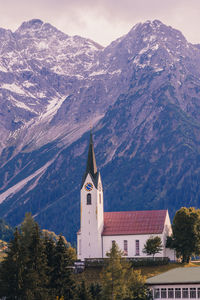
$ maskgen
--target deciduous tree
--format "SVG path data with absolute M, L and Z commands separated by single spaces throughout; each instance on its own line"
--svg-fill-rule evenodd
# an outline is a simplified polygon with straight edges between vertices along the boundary
M 163 248 L 161 238 L 158 236 L 154 236 L 156 237 L 151 237 L 148 239 L 147 240 L 144 246 L 143 253 L 147 254 L 148 255 L 153 255 L 153 259 L 155 255 L 156 254 L 161 252 Z
M 188 263 L 192 255 L 200 255 L 200 209 L 196 209 L 193 207 L 187 208 L 183 207 L 177 211 L 173 220 L 172 228 L 173 232 L 173 236 L 168 242 L 168 247 L 175 249 L 178 255 L 182 257 L 182 263 Z

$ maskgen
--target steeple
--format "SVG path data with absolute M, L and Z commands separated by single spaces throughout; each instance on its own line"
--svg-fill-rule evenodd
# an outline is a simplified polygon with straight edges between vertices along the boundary
M 82 182 L 81 188 L 82 187 L 87 176 L 89 174 L 91 175 L 93 182 L 96 188 L 97 186 L 98 177 L 98 173 L 97 169 L 95 156 L 94 149 L 92 134 L 92 132 L 90 132 L 90 139 L 88 152 L 88 156 L 87 161 L 86 170 L 83 177 Z

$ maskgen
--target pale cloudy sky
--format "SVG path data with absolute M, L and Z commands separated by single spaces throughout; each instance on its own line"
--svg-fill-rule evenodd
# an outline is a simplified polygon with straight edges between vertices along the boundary
M 64 32 L 70 35 L 79 35 L 90 38 L 103 45 L 107 45 L 112 41 L 129 31 L 136 23 L 151 20 L 158 19 L 164 23 L 182 31 L 189 42 L 196 43 L 200 43 L 200 0 L 0 0 L 0 27 L 8 29 L 15 30 L 20 26 L 23 21 L 27 21 L 34 18 L 38 18 L 53 25 Z

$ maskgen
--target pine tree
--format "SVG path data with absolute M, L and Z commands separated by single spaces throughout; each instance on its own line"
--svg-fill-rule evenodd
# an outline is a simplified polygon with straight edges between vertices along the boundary
M 30 243 L 27 247 L 27 251 L 28 255 L 26 258 L 26 267 L 25 280 L 26 286 L 25 293 L 28 299 L 43 299 L 48 296 L 48 292 L 47 288 L 48 284 L 47 265 L 47 258 L 45 252 L 44 242 L 41 236 L 41 232 L 37 223 L 34 223 L 30 237 Z
M 22 300 L 27 299 L 32 300 L 49 299 L 47 289 L 48 277 L 46 273 L 47 265 L 47 261 L 44 249 L 44 244 L 38 224 L 33 219 L 30 214 L 27 214 L 20 230 L 16 229 L 14 235 L 14 239 L 10 243 L 8 247 L 8 253 L 1 266 L 0 278 L 1 288 L 1 296 L 6 296 L 6 299 L 17 299 Z
M 130 269 L 127 275 L 127 283 L 128 297 L 124 299 L 127 300 L 144 300 L 149 299 L 149 293 L 147 288 L 145 285 L 145 277 L 142 276 L 140 270 L 136 270 Z
M 93 300 L 101 300 L 102 298 L 102 286 L 97 282 L 98 283 L 93 283 L 91 284 L 89 289 Z
M 47 260 L 47 266 L 46 273 L 48 277 L 48 282 L 47 287 L 49 291 L 49 293 L 55 300 L 56 292 L 54 288 L 54 284 L 53 280 L 54 280 L 53 276 L 54 272 L 54 265 L 56 249 L 56 244 L 52 237 L 49 237 L 49 236 L 45 234 L 44 239 L 44 243 L 45 253 Z
M 76 291 L 76 295 L 75 299 L 78 300 L 93 300 L 96 298 L 93 298 L 87 286 L 86 285 L 84 279 L 78 287 L 77 287 Z
M 75 284 L 72 274 L 72 270 L 71 268 L 73 264 L 73 257 L 71 249 L 68 247 L 64 241 L 62 236 L 59 236 L 59 239 L 55 248 L 54 265 L 52 277 L 52 286 L 56 293 L 56 296 L 60 297 L 64 296 L 64 299 L 72 299 L 74 298 L 74 294 Z
M 14 233 L 14 238 L 10 241 L 7 252 L 7 255 L 0 266 L 0 297 L 6 297 L 6 299 L 15 299 L 15 296 L 17 299 L 21 299 L 23 287 L 23 282 L 24 268 L 25 268 L 21 251 L 20 241 L 21 237 L 17 228 Z
M 122 299 L 125 298 L 127 292 L 126 289 L 126 274 L 128 266 L 126 262 L 122 261 L 122 257 L 123 253 L 119 249 L 116 243 L 113 243 L 111 250 L 106 254 L 108 258 L 108 262 L 103 271 L 101 274 L 101 278 L 103 290 L 103 297 L 108 300 Z

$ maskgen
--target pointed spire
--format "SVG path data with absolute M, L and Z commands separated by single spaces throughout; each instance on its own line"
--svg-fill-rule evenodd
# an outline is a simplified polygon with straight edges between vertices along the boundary
M 94 149 L 92 134 L 92 132 L 90 132 L 90 140 L 88 154 L 87 164 L 86 168 L 86 172 L 87 174 L 90 173 L 94 178 L 97 172 L 97 169 L 95 156 Z
M 82 185 L 83 185 L 86 178 L 88 174 L 90 174 L 92 178 L 95 185 L 96 187 L 96 183 L 98 175 L 97 167 L 96 162 L 94 150 L 93 140 L 92 135 L 92 131 L 90 131 L 90 140 L 89 144 L 88 155 L 86 169 L 85 173 L 83 177 Z

